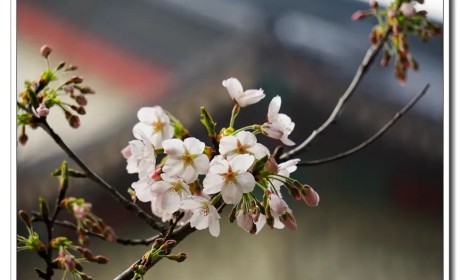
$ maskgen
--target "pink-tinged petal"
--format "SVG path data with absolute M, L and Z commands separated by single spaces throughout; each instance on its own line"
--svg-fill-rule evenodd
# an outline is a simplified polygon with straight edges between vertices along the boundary
M 151 188 L 151 191 L 156 194 L 162 194 L 169 190 L 172 187 L 170 183 L 163 181 L 158 181 L 153 184 Z
M 142 141 L 138 140 L 131 140 L 133 141 L 129 141 L 129 145 L 132 156 L 137 159 L 141 158 L 143 156 L 143 152 L 145 145 Z
M 164 210 L 165 211 L 169 213 L 173 213 L 179 210 L 181 200 L 179 195 L 172 190 L 169 190 L 161 196 L 161 205 Z
M 286 137 L 284 137 L 280 139 L 282 143 L 288 146 L 292 146 L 295 145 L 295 142 L 294 142 Z
M 265 123 L 262 127 L 263 132 L 269 137 L 275 139 L 281 139 L 283 136 L 283 129 L 278 124 L 270 123 Z
M 253 175 L 252 174 L 248 172 L 243 172 L 245 173 L 238 174 L 236 177 L 237 184 L 238 184 L 243 192 L 243 193 L 247 193 L 252 192 L 255 186 L 256 182 Z
M 174 183 L 179 179 L 175 176 L 170 176 L 169 174 L 165 173 L 161 173 L 160 176 L 162 180 L 170 183 Z
M 242 144 L 250 147 L 256 144 L 257 143 L 257 139 L 255 135 L 253 133 L 246 131 L 240 131 L 236 136 L 236 137 L 240 142 Z
M 233 151 L 237 148 L 237 138 L 234 136 L 224 136 L 226 137 L 222 137 L 219 144 L 219 150 L 220 154 L 225 155 Z
M 241 84 L 238 79 L 232 77 L 222 82 L 222 85 L 227 88 L 228 92 L 232 99 L 236 99 L 239 94 L 243 92 L 243 88 Z
M 126 147 L 121 150 L 121 153 L 125 159 L 126 159 L 130 158 L 132 154 L 131 151 L 131 149 L 129 143 Z
M 204 178 L 203 183 L 203 192 L 207 194 L 214 194 L 220 192 L 222 188 L 224 182 L 222 176 L 221 176 L 217 174 L 209 174 Z
M 241 211 L 240 211 L 237 216 L 236 218 L 238 226 L 245 230 L 246 232 L 250 232 L 252 228 L 253 224 L 253 221 L 251 215 L 248 213 L 244 213 Z
M 193 165 L 196 170 L 197 173 L 202 175 L 207 173 L 209 168 L 209 159 L 206 155 L 202 154 L 201 154 L 194 158 L 193 161 Z
M 284 213 L 288 210 L 288 207 L 285 201 L 277 195 L 275 194 L 271 194 L 270 196 L 269 203 L 270 207 L 274 213 L 274 214 L 279 215 L 283 214 Z
M 166 162 L 162 169 L 164 171 L 162 172 L 168 173 L 169 176 L 178 176 L 183 173 L 184 169 L 184 166 L 180 160 L 172 158 L 169 158 Z
M 274 118 L 275 119 L 279 112 L 281 105 L 281 97 L 279 96 L 275 96 L 271 101 L 269 105 L 268 113 L 267 114 L 267 118 L 269 122 L 273 122 Z
M 134 158 L 130 158 L 127 160 L 127 164 L 126 168 L 127 172 L 131 174 L 139 172 L 138 165 L 138 160 Z
M 270 152 L 268 148 L 263 145 L 259 143 L 256 143 L 255 145 L 248 149 L 248 153 L 249 152 L 254 155 L 254 156 L 256 159 L 260 159 L 266 156 L 270 156 Z
M 156 114 L 156 109 L 152 107 L 144 107 L 138 110 L 140 111 L 137 112 L 137 116 L 140 121 L 144 123 L 150 124 L 154 122 L 157 119 Z
M 243 155 L 238 155 L 232 158 L 229 163 L 232 168 L 232 170 L 237 172 L 239 173 L 247 171 L 249 167 L 251 167 L 254 162 L 254 156 L 247 154 L 241 154 Z
M 177 139 L 167 139 L 169 140 L 165 140 L 162 142 L 162 146 L 163 148 L 165 153 L 171 156 L 175 156 L 179 157 L 183 155 L 184 155 L 185 151 L 183 142 L 181 140 Z
M 184 140 L 184 144 L 185 148 L 189 151 L 190 154 L 202 154 L 204 150 L 205 146 L 205 144 L 199 140 L 193 137 L 190 137 Z
M 237 204 L 241 200 L 243 193 L 241 189 L 236 185 L 232 183 L 228 183 L 230 184 L 224 184 L 222 187 L 221 194 L 223 199 L 225 203 L 230 204 Z
M 219 220 L 217 219 L 213 219 L 209 221 L 209 231 L 212 236 L 217 237 L 219 236 L 220 232 L 220 227 Z
M 198 174 L 194 168 L 190 165 L 184 167 L 182 173 L 175 174 L 178 176 L 188 183 L 191 183 L 197 180 L 198 176 Z
M 242 107 L 246 107 L 248 106 L 256 103 L 263 99 L 265 97 L 265 93 L 264 95 L 263 90 L 259 89 L 260 90 L 246 90 L 243 94 L 236 98 L 237 103 Z
M 255 222 L 256 228 L 257 229 L 255 234 L 258 234 L 263 228 L 266 223 L 266 219 L 264 215 L 262 214 L 261 213 L 257 222 Z
M 195 199 L 194 199 L 188 198 L 190 199 L 185 199 L 181 201 L 181 205 L 180 208 L 183 209 L 187 209 L 191 210 L 196 209 L 201 207 L 202 205 L 199 200 Z
M 139 122 L 140 123 L 135 124 L 135 126 L 133 128 L 133 134 L 136 139 L 142 140 L 144 136 L 150 136 L 153 132 L 153 128 L 149 125 Z

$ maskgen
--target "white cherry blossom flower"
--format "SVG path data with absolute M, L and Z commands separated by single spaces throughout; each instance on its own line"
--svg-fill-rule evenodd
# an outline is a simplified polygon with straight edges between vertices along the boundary
M 244 154 L 242 155 L 237 155 L 229 161 L 220 157 L 215 157 L 211 163 L 208 173 L 203 181 L 203 192 L 207 194 L 214 194 L 220 192 L 225 203 L 230 204 L 236 204 L 241 200 L 243 193 L 247 193 L 252 192 L 256 183 L 253 175 L 249 172 L 247 172 L 248 168 L 253 164 L 254 158 L 252 155 Z
M 248 154 L 253 155 L 256 159 L 260 159 L 265 156 L 270 155 L 268 148 L 263 145 L 258 143 L 255 135 L 247 131 L 241 131 L 235 135 L 225 136 L 220 140 L 219 149 L 220 154 L 230 159 L 239 154 Z
M 281 99 L 278 95 L 272 99 L 269 105 L 267 117 L 268 121 L 262 125 L 262 132 L 269 137 L 276 139 L 280 139 L 285 145 L 291 146 L 296 144 L 292 140 L 288 139 L 288 137 L 294 129 L 295 125 L 292 121 L 290 117 L 286 115 L 279 112 L 281 105 Z
M 217 211 L 217 210 L 210 202 L 210 201 L 202 197 L 196 196 L 192 196 L 187 199 L 181 201 L 181 209 L 187 210 L 191 210 L 192 214 L 190 221 L 190 226 L 199 230 L 203 229 L 208 228 L 212 236 L 217 237 L 220 233 L 220 227 L 219 222 L 220 216 Z
M 236 217 L 237 225 L 247 232 L 251 233 L 255 233 L 256 232 L 252 232 L 253 228 L 255 225 L 254 224 L 252 215 L 248 212 L 239 211 Z
M 127 165 L 126 168 L 129 173 L 139 173 L 139 178 L 147 177 L 151 177 L 155 171 L 156 158 L 154 149 L 145 135 L 141 134 L 142 140 L 134 140 L 130 141 L 128 146 L 124 148 L 121 152 L 127 161 Z
M 134 189 L 136 196 L 140 201 L 145 202 L 149 202 L 155 199 L 156 199 L 156 195 L 152 190 L 152 186 L 156 181 L 151 178 L 147 176 L 148 177 L 139 178 L 141 179 L 136 182 L 132 183 L 131 186 Z
M 234 101 L 241 107 L 245 107 L 254 104 L 258 102 L 265 97 L 262 89 L 257 90 L 255 89 L 251 89 L 244 91 L 242 86 L 239 80 L 235 78 L 230 78 L 223 81 L 222 85 L 227 88 L 229 94 Z
M 141 121 L 135 125 L 133 129 L 133 133 L 136 138 L 141 140 L 142 138 L 141 134 L 145 134 L 149 138 L 150 143 L 154 145 L 155 149 L 161 148 L 162 141 L 173 138 L 174 133 L 174 129 L 170 121 L 169 117 L 159 105 L 154 107 L 144 107 L 139 110 L 137 114 L 138 118 Z
M 165 173 L 161 174 L 162 181 L 158 181 L 153 184 L 150 190 L 157 195 L 155 203 L 157 204 L 156 206 L 160 208 L 169 213 L 173 213 L 179 210 L 180 206 L 180 202 L 187 197 L 191 195 L 188 185 L 181 179 L 177 177 L 170 177 Z
M 271 215 L 273 218 L 273 228 L 282 229 L 286 227 L 292 230 L 296 230 L 297 225 L 294 217 L 292 211 L 284 200 L 276 194 L 272 193 L 269 197 L 269 206 L 271 211 Z M 260 214 L 259 219 L 255 223 L 257 229 L 256 234 L 260 232 L 266 223 L 266 215 Z
M 165 140 L 162 144 L 164 151 L 168 156 L 168 157 L 163 168 L 163 172 L 167 173 L 170 177 L 177 176 L 184 180 L 186 184 L 196 181 L 199 175 L 206 174 L 209 166 L 209 159 L 203 152 L 205 147 L 204 143 L 193 137 L 189 137 L 183 141 L 176 139 Z

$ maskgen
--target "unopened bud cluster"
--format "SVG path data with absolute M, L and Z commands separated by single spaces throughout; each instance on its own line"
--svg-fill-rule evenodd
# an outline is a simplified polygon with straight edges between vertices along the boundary
M 25 108 L 18 108 L 24 112 L 18 113 L 18 124 L 21 128 L 18 140 L 23 146 L 28 140 L 25 127 L 29 126 L 33 128 L 37 127 L 37 121 L 41 118 L 46 118 L 50 112 L 51 107 L 57 107 L 62 110 L 67 121 L 71 127 L 76 128 L 80 127 L 80 120 L 79 115 L 86 115 L 85 107 L 88 103 L 86 95 L 96 93 L 90 87 L 82 85 L 84 79 L 80 76 L 71 76 L 57 86 L 51 86 L 53 82 L 58 81 L 59 77 L 78 69 L 73 65 L 67 66 L 65 62 L 61 62 L 56 68 L 50 68 L 50 55 L 52 52 L 52 48 L 44 45 L 41 49 L 41 54 L 47 61 L 48 66 L 41 75 L 38 81 L 25 81 L 25 90 L 19 94 L 19 103 Z
M 281 97 L 277 96 L 270 102 L 265 120 L 260 123 L 238 128 L 234 127 L 235 120 L 240 110 L 262 100 L 265 96 L 263 89 L 254 89 L 244 90 L 240 82 L 234 77 L 223 81 L 222 85 L 226 88 L 234 104 L 230 118 L 229 126 L 223 127 L 217 132 L 216 125 L 210 113 L 202 106 L 201 111 L 201 123 L 205 126 L 209 136 L 208 144 L 185 133 L 182 124 L 172 115 L 158 106 L 141 108 L 138 112 L 139 123 L 134 126 L 133 131 L 135 139 L 121 151 L 127 162 L 127 173 L 138 173 L 139 180 L 132 185 L 136 198 L 142 202 L 150 202 L 152 213 L 166 221 L 174 220 L 177 213 L 182 213 L 178 224 L 190 223 L 190 226 L 200 230 L 208 228 L 212 236 L 218 236 L 220 232 L 219 216 L 218 208 L 225 204 L 233 205 L 230 216 L 230 221 L 236 220 L 238 225 L 246 231 L 253 234 L 258 233 L 267 223 L 270 228 L 287 228 L 295 230 L 297 225 L 293 212 L 282 197 L 285 191 L 298 200 L 302 199 L 310 206 L 317 206 L 320 197 L 310 186 L 304 185 L 289 176 L 297 169 L 298 158 L 284 162 L 278 162 L 267 147 L 258 142 L 257 136 L 264 136 L 279 140 L 283 144 L 291 146 L 295 144 L 289 137 L 295 126 L 290 117 L 280 112 L 281 104 Z M 168 258 L 180 260 L 181 256 L 171 256 Z M 262 197 L 257 197 L 257 193 L 263 193 Z
M 371 44 L 378 45 L 388 31 L 389 33 L 384 46 L 384 52 L 379 64 L 386 67 L 394 57 L 395 63 L 395 76 L 399 82 L 404 83 L 407 79 L 407 70 L 411 68 L 416 72 L 420 66 L 409 50 L 408 35 L 412 34 L 418 36 L 424 43 L 434 36 L 441 34 L 441 28 L 427 19 L 427 12 L 424 10 L 417 11 L 414 5 L 415 2 L 423 5 L 424 0 L 411 1 L 413 0 L 395 0 L 387 8 L 381 8 L 376 0 L 370 1 L 370 9 L 356 11 L 352 16 L 352 20 L 360 20 L 374 15 L 379 21 L 379 25 L 374 26 L 369 36 Z

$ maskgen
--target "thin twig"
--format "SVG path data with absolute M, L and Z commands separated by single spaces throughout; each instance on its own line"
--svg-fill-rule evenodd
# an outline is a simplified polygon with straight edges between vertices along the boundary
M 149 238 L 143 239 L 132 239 L 122 238 L 116 237 L 115 241 L 120 244 L 125 245 L 147 245 L 151 244 L 154 240 L 160 236 L 159 234 L 157 235 Z M 66 220 L 55 220 L 54 224 L 57 225 L 74 230 L 78 229 L 77 225 L 74 224 Z M 107 240 L 105 236 L 101 234 L 90 231 L 86 229 L 81 229 L 85 232 L 84 233 L 90 236 L 96 237 L 103 240 Z M 36 215 L 34 215 L 31 220 L 33 222 L 42 222 L 43 220 L 40 216 Z
M 382 47 L 386 41 L 390 33 L 390 28 L 387 29 L 384 35 L 376 45 L 372 45 L 368 50 L 366 54 L 358 68 L 353 79 L 347 89 L 339 99 L 335 107 L 332 112 L 328 118 L 320 127 L 313 131 L 311 135 L 303 141 L 300 145 L 293 149 L 287 152 L 283 153 L 280 157 L 281 161 L 285 161 L 291 158 L 305 150 L 308 145 L 320 134 L 330 126 L 337 118 L 343 107 L 348 101 L 351 97 L 364 76 L 368 71 Z
M 330 162 L 346 157 L 359 151 L 363 149 L 375 141 L 379 138 L 390 128 L 408 111 L 420 100 L 429 88 L 429 84 L 427 84 L 420 93 L 419 93 L 402 109 L 395 114 L 392 119 L 385 124 L 379 131 L 365 141 L 358 145 L 353 148 L 341 153 L 325 158 L 316 160 L 304 161 L 297 164 L 299 166 L 306 166 L 317 165 Z

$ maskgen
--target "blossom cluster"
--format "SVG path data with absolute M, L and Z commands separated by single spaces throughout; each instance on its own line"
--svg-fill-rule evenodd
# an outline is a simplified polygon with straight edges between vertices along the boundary
M 278 163 L 267 147 L 258 142 L 256 135 L 262 135 L 279 140 L 284 144 L 289 146 L 296 145 L 289 137 L 295 125 L 289 116 L 280 112 L 281 104 L 281 97 L 277 96 L 270 101 L 266 122 L 235 129 L 233 125 L 240 109 L 261 101 L 265 96 L 262 89 L 254 89 L 244 90 L 238 79 L 230 78 L 221 83 L 227 90 L 234 104 L 229 126 L 221 129 L 219 133 L 215 134 L 215 124 L 209 114 L 202 107 L 202 121 L 210 135 L 211 143 L 208 147 L 204 142 L 185 133 L 183 127 L 176 118 L 159 106 L 141 108 L 137 114 L 139 121 L 133 128 L 134 139 L 121 152 L 126 160 L 128 173 L 138 173 L 138 180 L 132 184 L 135 196 L 140 202 L 150 202 L 152 213 L 165 221 L 180 217 L 179 223 L 184 224 L 189 222 L 190 226 L 199 230 L 208 228 L 213 237 L 220 234 L 220 210 L 225 205 L 233 205 L 229 216 L 231 223 L 235 220 L 242 229 L 253 234 L 258 233 L 267 223 L 270 228 L 285 228 L 296 230 L 296 222 L 293 212 L 283 198 L 282 189 L 286 190 L 297 199 L 302 199 L 310 206 L 317 206 L 320 197 L 310 186 L 302 184 L 289 176 L 297 169 L 298 158 Z

